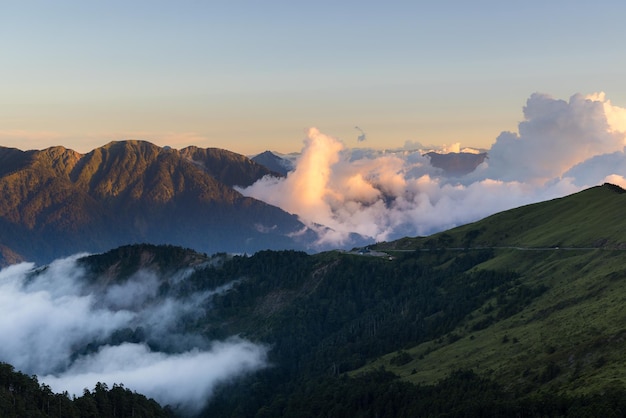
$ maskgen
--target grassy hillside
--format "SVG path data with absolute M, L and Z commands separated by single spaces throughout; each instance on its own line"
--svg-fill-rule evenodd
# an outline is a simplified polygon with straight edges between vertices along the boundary
M 379 244 L 376 248 L 383 250 L 403 250 L 421 248 L 514 246 L 525 247 L 574 247 L 617 248 L 626 249 L 626 217 L 623 216 L 626 209 L 626 191 L 615 185 L 607 184 L 595 187 L 561 198 L 521 207 L 496 214 L 481 220 L 428 237 L 414 238 L 406 238 L 392 242 Z
M 468 316 L 454 330 L 443 336 L 404 350 L 405 360 L 402 365 L 393 364 L 400 352 L 393 352 L 371 363 L 361 371 L 371 370 L 383 367 L 414 383 L 433 383 L 447 376 L 451 370 L 469 369 L 508 385 L 527 390 L 552 390 L 580 393 L 587 393 L 602 390 L 603 386 L 616 383 L 626 386 L 626 359 L 623 349 L 626 332 L 626 313 L 623 308 L 626 297 L 626 252 L 609 250 L 533 252 L 514 250 L 496 251 L 494 258 L 474 268 L 478 270 L 506 265 L 513 271 L 519 273 L 519 282 L 527 286 L 545 286 L 547 291 L 535 298 L 530 297 L 519 306 L 518 311 L 508 317 L 503 313 L 507 298 L 516 297 L 515 292 L 494 297 Z
M 524 207 L 497 214 L 478 222 L 448 231 L 429 238 L 405 239 L 399 242 L 382 244 L 378 248 L 434 248 L 434 241 L 438 247 L 494 247 L 494 257 L 476 266 L 474 270 L 507 270 L 519 274 L 519 283 L 532 287 L 543 286 L 547 290 L 536 298 L 528 297 L 511 316 L 503 315 L 503 308 L 508 298 L 518 297 L 512 292 L 494 297 L 468 316 L 447 335 L 398 352 L 391 353 L 369 364 L 359 372 L 368 371 L 383 367 L 414 383 L 434 383 L 456 369 L 470 369 L 508 385 L 530 391 L 539 389 L 578 393 L 587 393 L 602 390 L 604 386 L 615 384 L 626 386 L 626 357 L 623 350 L 626 333 L 626 312 L 623 308 L 626 298 L 626 220 L 622 215 L 626 206 L 626 192 L 614 186 L 604 185 L 563 198 Z M 401 365 L 393 361 L 400 354 L 404 359 Z M 474 236 L 468 246 L 468 235 Z

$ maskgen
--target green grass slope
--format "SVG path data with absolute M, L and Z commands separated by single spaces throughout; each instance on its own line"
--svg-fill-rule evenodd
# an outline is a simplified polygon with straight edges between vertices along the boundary
M 626 190 L 608 183 L 561 198 L 525 206 L 495 214 L 479 221 L 458 227 L 429 237 L 407 238 L 392 242 L 379 244 L 377 248 L 383 250 L 402 250 L 419 248 L 516 246 L 523 247 L 556 247 L 617 248 L 626 249 Z
M 451 333 L 419 345 L 390 353 L 362 368 L 358 372 L 375 370 L 382 367 L 395 373 L 410 382 L 431 384 L 444 378 L 456 369 L 471 369 L 506 386 L 527 392 L 546 391 L 577 394 L 600 392 L 606 387 L 626 386 L 626 262 L 626 219 L 622 215 L 626 206 L 626 193 L 616 186 L 603 185 L 563 198 L 516 209 L 494 215 L 481 221 L 426 238 L 408 239 L 380 245 L 379 249 L 417 248 L 417 252 L 429 251 L 448 252 L 440 248 L 468 247 L 469 253 L 476 247 L 493 247 L 494 257 L 474 267 L 475 271 L 482 270 L 510 271 L 519 274 L 518 284 L 495 296 L 469 315 Z M 541 294 L 527 291 L 540 288 L 544 290 Z

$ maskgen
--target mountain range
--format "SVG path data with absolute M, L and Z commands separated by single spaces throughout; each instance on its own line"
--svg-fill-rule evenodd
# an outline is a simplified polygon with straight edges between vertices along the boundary
M 317 245 L 318 236 L 294 215 L 258 200 L 244 196 L 237 190 L 251 185 L 265 176 L 283 177 L 294 170 L 294 155 L 282 156 L 267 151 L 251 158 L 222 149 L 189 147 L 179 150 L 155 145 L 144 141 L 129 140 L 110 143 L 84 154 L 59 146 L 41 150 L 24 151 L 0 146 L 0 267 L 25 260 L 43 263 L 78 252 L 99 252 L 121 245 L 132 243 L 174 244 L 209 253 L 220 252 L 250 253 L 265 249 L 296 249 L 308 251 L 320 251 L 328 248 Z M 471 171 L 485 159 L 485 154 L 442 154 L 428 153 L 431 163 L 450 177 Z M 344 247 L 364 245 L 372 240 L 353 233 Z
M 232 186 L 248 186 L 266 175 L 281 176 L 242 155 L 219 149 L 190 147 L 180 150 L 159 147 L 145 141 L 129 141 L 111 142 L 84 155 L 62 147 L 54 147 L 39 151 L 25 151 L 9 148 L 0 148 L 0 262 L 5 265 L 22 260 L 48 262 L 55 258 L 81 251 L 98 252 L 124 244 L 142 242 L 175 244 L 207 252 L 252 252 L 262 249 L 307 248 L 314 239 L 312 233 L 301 233 L 307 229 L 295 216 L 257 200 L 242 196 Z

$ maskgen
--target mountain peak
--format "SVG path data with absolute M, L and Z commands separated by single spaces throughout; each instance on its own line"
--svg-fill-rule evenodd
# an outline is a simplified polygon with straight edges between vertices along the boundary
M 239 154 L 219 149 L 190 147 L 181 151 L 161 148 L 147 141 L 127 140 L 111 142 L 84 155 L 62 147 L 54 147 L 41 151 L 23 151 L 0 147 L 0 161 L 9 161 L 0 170 L 0 187 L 4 192 L 0 197 L 0 224 L 3 234 L 0 238 L 0 251 L 7 254 L 6 260 L 20 257 L 38 262 L 83 251 L 96 252 L 131 243 L 173 244 L 196 249 L 203 252 L 250 252 L 270 248 L 306 248 L 305 240 L 311 240 L 312 236 L 294 238 L 289 235 L 305 228 L 295 216 L 260 201 L 242 196 L 233 185 L 248 186 L 264 176 L 277 174 Z
M 246 187 L 249 186 L 259 179 L 267 175 L 279 176 L 279 174 L 264 166 L 240 154 L 221 149 L 213 148 L 202 149 L 194 146 L 190 146 L 181 150 L 181 155 L 201 168 L 219 181 L 231 187 L 236 186 Z
M 279 156 L 268 150 L 267 150 L 251 158 L 253 161 L 266 167 L 274 172 L 278 173 L 282 176 L 286 176 L 288 173 L 294 169 L 292 162 Z
M 612 191 L 613 192 L 620 194 L 626 193 L 626 190 L 618 185 L 610 183 L 604 183 L 602 186 L 602 187 Z

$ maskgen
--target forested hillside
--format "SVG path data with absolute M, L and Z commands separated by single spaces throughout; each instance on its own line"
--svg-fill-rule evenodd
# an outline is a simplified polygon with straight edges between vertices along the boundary
M 110 388 L 105 384 L 100 383 L 96 384 L 93 390 L 85 389 L 81 397 L 71 397 L 66 393 L 53 393 L 47 385 L 39 383 L 36 377 L 26 375 L 15 370 L 10 364 L 0 363 L 0 415 L 4 418 L 43 418 L 47 417 L 80 418 L 86 417 L 95 418 L 126 417 L 149 418 L 169 418 L 175 416 L 168 408 L 164 408 L 154 401 L 123 387 L 123 385 L 116 385 Z
M 206 397 L 209 401 L 199 414 L 204 417 L 423 416 L 441 417 L 460 416 L 623 416 L 626 409 L 626 358 L 624 354 L 626 281 L 623 222 L 611 217 L 624 203 L 622 190 L 606 185 L 562 199 L 505 212 L 475 224 L 425 238 L 412 238 L 348 252 L 334 251 L 311 255 L 297 251 L 262 251 L 251 256 L 215 255 L 210 257 L 177 247 L 141 245 L 129 246 L 77 260 L 90 287 L 104 288 L 135 280 L 141 271 L 150 271 L 158 282 L 148 301 L 156 305 L 172 296 L 184 301 L 196 295 L 207 295 L 200 308 L 167 332 L 197 336 L 197 341 L 222 341 L 234 335 L 269 348 L 266 367 L 219 383 Z M 171 349 L 156 335 L 129 328 L 95 344 L 143 343 L 164 350 Z M 514 218 L 525 220 L 527 226 L 515 228 Z M 98 350 L 96 345 L 83 346 L 83 352 Z

